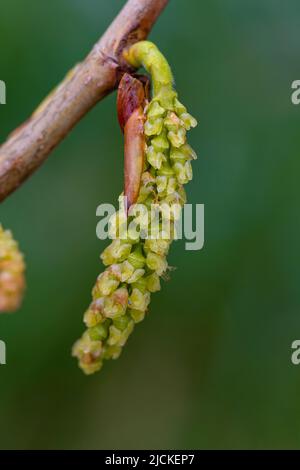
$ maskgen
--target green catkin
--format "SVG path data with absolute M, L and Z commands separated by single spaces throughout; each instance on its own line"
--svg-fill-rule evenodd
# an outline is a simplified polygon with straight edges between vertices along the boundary
M 73 347 L 73 355 L 78 358 L 81 369 L 87 374 L 91 374 L 101 369 L 104 359 L 117 359 L 135 325 L 144 319 L 150 300 L 150 294 L 160 290 L 160 277 L 165 275 L 168 269 L 167 256 L 170 244 L 175 235 L 175 223 L 186 200 L 185 192 L 183 186 L 192 179 L 191 161 L 196 158 L 196 154 L 186 142 L 186 132 L 198 124 L 178 100 L 176 92 L 173 87 L 173 78 L 168 62 L 153 43 L 144 40 L 133 45 L 123 54 L 129 64 L 137 68 L 142 66 L 151 74 L 153 93 L 153 98 L 145 110 L 146 119 L 144 127 L 147 145 L 146 154 L 146 161 L 137 203 L 144 204 L 148 212 L 144 214 L 135 214 L 127 219 L 123 212 L 112 217 L 110 222 L 111 230 L 116 230 L 118 237 L 104 251 L 100 257 L 107 268 L 98 278 L 92 292 L 92 301 L 83 318 L 87 329 Z M 141 228 L 148 228 L 151 208 L 154 203 L 160 212 L 159 223 L 152 228 L 151 238 L 145 239 Z M 175 204 L 179 207 L 179 211 L 171 211 L 165 210 Z M 127 237 L 120 237 L 122 227 L 128 230 Z M 164 231 L 164 226 L 171 227 L 171 235 Z M 134 229 L 139 226 L 140 234 Z

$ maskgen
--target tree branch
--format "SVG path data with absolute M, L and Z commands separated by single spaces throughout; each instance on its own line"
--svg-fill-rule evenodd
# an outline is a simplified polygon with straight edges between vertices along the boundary
M 48 155 L 61 141 L 81 118 L 99 101 L 116 88 L 122 74 L 128 67 L 121 56 L 123 49 L 133 43 L 146 38 L 156 20 L 168 2 L 168 0 L 129 0 L 103 36 L 96 44 L 84 61 L 71 70 L 63 81 L 46 99 L 25 123 L 11 134 L 8 139 L 0 148 L 0 201 L 4 200 L 12 192 L 41 165 Z

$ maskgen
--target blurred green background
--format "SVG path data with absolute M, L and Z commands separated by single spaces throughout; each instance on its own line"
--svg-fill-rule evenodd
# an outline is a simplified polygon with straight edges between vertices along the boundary
M 98 256 L 107 243 L 96 239 L 96 207 L 103 202 L 115 203 L 122 188 L 122 140 L 115 113 L 115 95 L 111 95 L 86 116 L 33 177 L 1 205 L 1 224 L 12 229 L 26 255 L 28 289 L 23 307 L 16 315 L 0 317 L 0 338 L 7 343 L 7 365 L 0 367 L 0 447 L 4 449 L 46 449 L 257 448 L 300 448 L 300 368 L 291 364 L 291 342 L 300 338 L 299 249 L 300 108 L 291 104 L 291 81 L 300 78 L 299 46 L 300 5 L 298 0 L 213 0 L 209 2 L 172 0 L 149 37 L 160 46 L 172 65 L 180 97 L 200 123 L 189 139 L 200 157 L 194 165 L 194 179 L 188 188 L 189 203 L 205 203 L 205 248 L 200 252 L 184 251 L 184 242 L 176 242 L 171 249 L 170 263 L 178 267 L 161 292 L 152 297 L 151 314 L 136 329 L 119 360 L 107 362 L 100 374 L 85 378 L 70 355 L 71 345 L 83 330 L 82 315 L 90 300 L 90 290 L 101 267 Z M 72 66 L 83 58 L 123 5 L 123 0 L 54 0 L 50 2 L 11 0 L 0 0 L 0 78 L 7 83 L 7 106 L 0 106 L 0 140 L 4 140 L 9 132 L 23 121 Z

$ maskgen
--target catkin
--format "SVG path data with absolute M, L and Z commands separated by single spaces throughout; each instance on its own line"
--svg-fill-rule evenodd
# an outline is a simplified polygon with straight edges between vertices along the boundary
M 144 204 L 148 214 L 127 217 L 122 211 L 114 215 L 110 221 L 110 229 L 119 235 L 104 251 L 101 256 L 102 261 L 106 268 L 104 272 L 100 274 L 92 291 L 92 301 L 83 318 L 87 329 L 73 347 L 73 355 L 78 358 L 80 368 L 87 374 L 91 374 L 101 369 L 104 359 L 117 359 L 135 325 L 143 320 L 148 310 L 151 294 L 161 289 L 160 280 L 168 271 L 167 255 L 172 241 L 176 235 L 176 221 L 180 216 L 180 211 L 186 200 L 184 185 L 192 179 L 192 169 L 191 162 L 196 158 L 196 154 L 186 142 L 186 132 L 198 123 L 187 111 L 184 105 L 180 103 L 173 87 L 172 75 L 166 60 L 152 43 L 144 41 L 131 47 L 126 56 L 129 63 L 137 68 L 142 64 L 152 76 L 153 98 L 144 109 L 145 117 L 144 131 L 146 138 L 146 160 L 137 203 Z M 154 204 L 160 213 L 158 224 L 152 228 L 151 238 L 144 238 L 142 228 L 149 228 L 150 212 Z M 120 237 L 121 229 L 129 229 L 130 222 L 141 228 L 139 236 L 134 235 L 128 230 L 126 237 Z M 171 231 L 163 231 L 166 225 Z M 155 238 L 155 232 L 159 233 L 159 237 Z
M 25 266 L 22 253 L 19 251 L 17 242 L 14 240 L 10 231 L 5 231 L 0 224 L 0 312 L 11 312 L 17 310 L 21 303 L 25 286 L 25 281 L 24 276 Z

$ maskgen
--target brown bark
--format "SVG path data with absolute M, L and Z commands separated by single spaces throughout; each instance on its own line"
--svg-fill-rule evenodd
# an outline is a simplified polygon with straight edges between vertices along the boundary
M 168 2 L 168 0 L 129 0 L 102 37 L 96 44 L 85 60 L 74 68 L 28 120 L 11 134 L 8 139 L 0 148 L 0 201 L 4 200 L 13 191 L 29 176 L 39 167 L 49 154 L 60 142 L 80 119 L 99 101 L 116 88 L 123 72 L 128 68 L 121 55 L 124 48 L 135 42 L 142 40 L 146 38 L 156 20 Z

